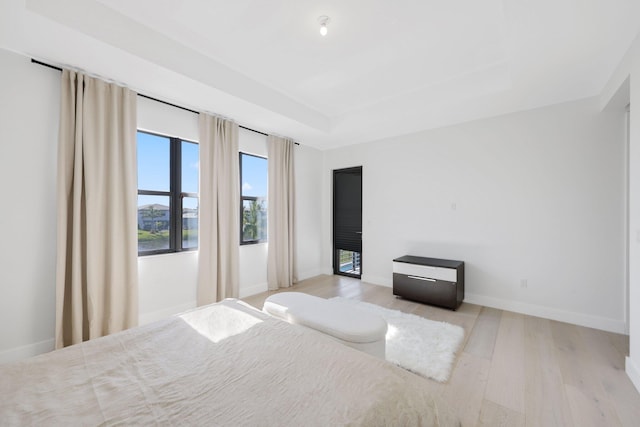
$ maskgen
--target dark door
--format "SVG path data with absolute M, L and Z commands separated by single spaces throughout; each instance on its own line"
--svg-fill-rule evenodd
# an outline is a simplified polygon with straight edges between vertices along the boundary
M 333 175 L 333 239 L 334 243 L 333 258 L 334 274 L 340 274 L 360 278 L 362 273 L 362 167 L 355 167 L 346 169 L 334 170 Z

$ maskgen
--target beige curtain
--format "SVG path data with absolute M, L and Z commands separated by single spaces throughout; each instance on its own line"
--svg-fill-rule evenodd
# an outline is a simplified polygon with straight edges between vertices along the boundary
M 295 196 L 294 191 L 294 149 L 295 143 L 291 140 L 270 135 L 267 140 L 268 146 L 268 263 L 267 267 L 268 285 L 270 290 L 287 287 L 297 282 L 297 277 L 295 257 L 295 238 L 294 215 Z
M 199 123 L 200 139 L 200 151 L 199 249 L 197 305 L 209 304 L 230 297 L 239 297 L 239 249 L 240 209 L 238 132 L 238 125 L 230 121 L 200 113 Z
M 62 76 L 58 158 L 57 206 L 56 349 L 123 330 L 136 325 L 138 314 L 137 285 L 137 180 L 136 145 L 136 93 L 124 88 L 65 69 Z

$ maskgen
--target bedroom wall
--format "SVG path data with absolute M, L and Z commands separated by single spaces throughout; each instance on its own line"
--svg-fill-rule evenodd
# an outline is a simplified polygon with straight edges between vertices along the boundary
M 296 229 L 296 256 L 298 279 L 302 280 L 322 274 L 322 258 L 323 250 L 322 241 L 324 234 L 322 228 L 322 213 L 326 209 L 322 199 L 323 177 L 323 152 L 307 146 L 302 141 L 300 145 L 295 147 L 295 185 L 296 209 L 295 213 Z
M 30 58 L 0 49 L 0 67 L 3 76 L 0 86 L 0 176 L 7 189 L 5 207 L 0 210 L 0 222 L 4 227 L 4 243 L 0 251 L 0 363 L 27 357 L 53 349 L 55 313 L 56 154 L 59 111 L 59 72 L 30 63 Z M 197 252 L 139 257 L 140 323 L 146 323 L 194 306 L 198 256 Z M 321 260 L 320 200 L 322 153 L 310 147 L 300 146 L 296 148 L 296 173 L 298 224 L 302 228 L 298 234 L 298 264 L 302 279 L 319 273 Z M 138 98 L 138 118 L 140 128 L 194 140 L 198 139 L 197 115 L 142 98 Z M 240 287 L 242 296 L 266 290 L 266 244 L 240 247 Z M 240 149 L 266 156 L 265 137 L 253 132 L 240 130 Z
M 3 240 L 0 251 L 0 362 L 36 354 L 53 349 L 54 323 L 55 318 L 56 172 L 57 141 L 59 110 L 59 74 L 48 69 L 31 65 L 28 58 L 0 49 L 0 68 L 2 75 L 0 82 L 0 180 L 3 184 L 4 196 L 0 217 L 3 233 Z
M 630 353 L 626 359 L 625 371 L 639 392 L 640 390 L 640 83 L 640 35 L 638 35 L 625 56 L 613 73 L 601 96 L 601 105 L 606 106 L 618 104 L 618 107 L 629 102 L 631 107 L 629 117 L 629 191 L 628 219 L 629 265 L 629 337 Z
M 323 225 L 325 232 L 323 263 L 326 272 L 331 270 L 331 170 L 339 168 L 363 165 L 363 280 L 387 286 L 392 284 L 392 259 L 406 254 L 463 260 L 466 264 L 466 301 L 618 332 L 625 331 L 624 236 L 625 192 L 624 117 L 622 113 L 600 112 L 598 100 L 594 98 L 454 126 L 325 152 Z
M 630 319 L 630 354 L 626 361 L 626 371 L 636 388 L 640 391 L 640 40 L 637 39 L 634 47 L 630 97 L 631 104 L 630 125 L 630 206 L 629 216 L 630 220 L 630 251 L 629 255 L 630 259 L 630 291 L 629 295 Z
M 640 391 L 640 39 L 636 39 L 633 51 L 633 63 L 631 73 L 631 86 L 630 99 L 631 103 L 630 126 L 630 238 L 630 296 L 630 354 L 626 361 L 626 371 L 636 388 Z

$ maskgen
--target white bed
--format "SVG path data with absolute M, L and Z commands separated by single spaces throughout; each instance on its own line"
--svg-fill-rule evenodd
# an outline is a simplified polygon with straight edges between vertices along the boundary
M 381 360 L 340 344 L 318 333 L 272 318 L 236 300 L 227 300 L 168 319 L 42 355 L 22 362 L 0 366 L 0 425 L 116 425 L 325 426 L 345 425 L 380 426 L 440 425 L 444 412 L 426 390 L 426 380 Z

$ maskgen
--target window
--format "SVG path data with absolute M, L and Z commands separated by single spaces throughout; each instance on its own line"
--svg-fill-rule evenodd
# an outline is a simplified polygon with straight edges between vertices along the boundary
M 267 159 L 262 157 L 257 156 L 244 153 L 240 153 L 240 168 L 241 202 L 240 213 L 241 217 L 240 244 L 251 244 L 267 241 Z
M 198 249 L 198 179 L 199 147 L 197 143 L 182 140 L 177 138 L 137 131 L 138 189 L 138 254 L 143 255 L 174 252 Z

